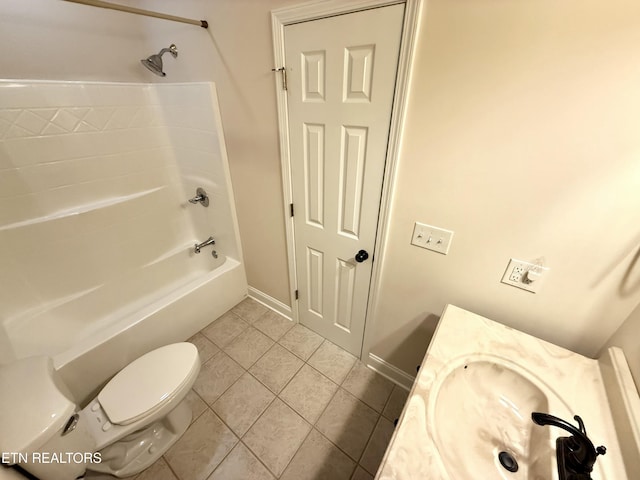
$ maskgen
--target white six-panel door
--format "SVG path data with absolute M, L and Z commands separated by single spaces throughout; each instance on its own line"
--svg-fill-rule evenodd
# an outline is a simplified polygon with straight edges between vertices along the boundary
M 299 298 L 299 321 L 358 357 L 361 350 L 381 193 L 403 18 L 404 4 L 395 5 L 285 26 L 285 50 L 288 79 L 288 112 L 291 171 L 294 208 L 294 236 Z

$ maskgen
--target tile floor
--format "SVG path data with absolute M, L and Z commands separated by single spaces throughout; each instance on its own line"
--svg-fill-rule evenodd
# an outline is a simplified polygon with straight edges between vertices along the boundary
M 350 480 L 373 480 L 393 431 L 393 420 L 399 416 L 407 397 L 406 391 L 367 368 L 353 356 L 301 325 L 296 325 L 251 299 L 246 299 L 193 337 L 191 341 L 197 345 L 203 364 L 200 374 L 187 398 L 193 409 L 193 421 L 186 433 L 157 463 L 134 478 L 141 480 Z

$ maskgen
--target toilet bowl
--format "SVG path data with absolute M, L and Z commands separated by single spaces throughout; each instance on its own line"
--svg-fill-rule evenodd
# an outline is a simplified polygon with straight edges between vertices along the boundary
M 72 396 L 53 367 L 50 357 L 29 357 L 0 368 L 0 423 L 2 431 L 0 438 L 0 450 L 3 463 L 17 464 L 42 480 L 73 480 L 83 475 L 87 470 L 105 473 L 119 477 L 135 475 L 155 462 L 188 428 L 192 417 L 191 410 L 184 399 L 195 381 L 200 369 L 200 361 L 197 349 L 193 344 L 184 342 L 165 346 L 149 352 L 131 363 L 113 377 L 93 400 L 80 410 L 71 400 Z

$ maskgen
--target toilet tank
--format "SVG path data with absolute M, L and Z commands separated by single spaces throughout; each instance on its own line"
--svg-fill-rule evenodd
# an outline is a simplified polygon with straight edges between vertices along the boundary
M 2 430 L 0 437 L 0 452 L 23 452 L 32 451 L 41 446 L 65 426 L 76 409 L 64 384 L 60 381 L 49 357 L 31 357 L 0 367 L 0 423 Z
M 75 428 L 65 430 L 76 413 L 76 406 L 69 391 L 59 377 L 50 358 L 41 356 L 22 359 L 0 368 L 0 450 L 3 454 L 4 463 L 21 465 L 25 469 L 41 478 L 62 479 L 74 479 L 86 469 L 82 462 L 63 463 L 68 457 L 67 453 L 84 452 L 93 452 L 92 438 L 85 432 L 84 426 L 77 424 Z M 50 458 L 53 453 L 58 454 L 55 459 Z M 46 451 L 47 457 L 41 453 Z

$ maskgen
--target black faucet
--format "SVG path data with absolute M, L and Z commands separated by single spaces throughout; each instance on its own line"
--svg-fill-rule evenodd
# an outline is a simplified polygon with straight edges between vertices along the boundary
M 578 428 L 564 420 L 549 414 L 537 412 L 533 412 L 531 416 L 534 423 L 541 426 L 548 425 L 559 427 L 572 434 L 570 437 L 559 437 L 556 441 L 556 452 L 559 480 L 591 480 L 590 472 L 591 474 L 597 456 L 606 454 L 606 449 L 603 445 L 595 448 L 591 440 L 587 437 L 585 425 L 580 416 L 577 415 L 573 417 L 578 423 Z

